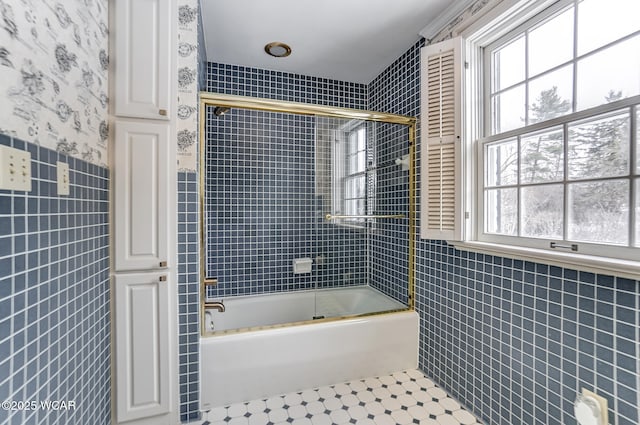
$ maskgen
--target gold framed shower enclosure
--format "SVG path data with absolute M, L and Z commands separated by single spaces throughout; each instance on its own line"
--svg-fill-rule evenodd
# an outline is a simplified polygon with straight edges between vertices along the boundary
M 217 284 L 217 279 L 206 276 L 206 264 L 205 251 L 206 233 L 204 204 L 205 198 L 205 182 L 206 164 L 204 160 L 206 153 L 206 113 L 207 107 L 233 108 L 314 116 L 351 119 L 396 124 L 406 125 L 408 129 L 409 144 L 408 207 L 408 239 L 409 243 L 408 252 L 409 265 L 408 270 L 408 309 L 413 310 L 415 301 L 415 269 L 414 265 L 415 255 L 416 221 L 416 199 L 415 150 L 417 117 L 365 110 L 302 103 L 260 98 L 204 92 L 199 93 L 199 156 L 198 160 L 199 184 L 199 243 L 200 309 L 201 336 L 206 334 L 204 323 L 206 295 L 206 287 Z M 334 317 L 321 320 L 323 321 L 341 320 L 345 317 Z M 368 313 L 368 315 L 381 313 Z

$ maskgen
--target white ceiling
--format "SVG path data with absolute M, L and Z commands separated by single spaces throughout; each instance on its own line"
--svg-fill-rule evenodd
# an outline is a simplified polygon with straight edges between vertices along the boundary
M 201 4 L 207 59 L 212 62 L 240 65 L 362 83 L 368 83 L 419 39 L 419 32 L 452 6 L 459 6 L 469 0 L 219 0 L 201 0 Z M 285 58 L 274 58 L 264 52 L 264 45 L 274 41 L 284 42 L 291 46 L 292 54 Z

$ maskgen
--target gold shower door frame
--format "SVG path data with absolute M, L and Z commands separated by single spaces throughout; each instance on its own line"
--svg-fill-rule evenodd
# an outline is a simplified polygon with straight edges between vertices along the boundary
M 417 118 L 413 117 L 372 111 L 267 99 L 205 92 L 200 92 L 199 113 L 199 212 L 200 228 L 199 249 L 200 271 L 200 320 L 202 337 L 213 335 L 205 331 L 204 320 L 205 312 L 206 286 L 217 285 L 217 280 L 206 276 L 205 248 L 206 232 L 204 216 L 204 193 L 206 164 L 204 160 L 205 152 L 206 106 L 223 107 L 314 116 L 351 119 L 406 125 L 409 131 L 409 200 L 408 223 L 409 257 L 408 280 L 408 310 L 413 310 L 415 301 L 415 272 L 414 268 L 415 254 L 416 223 L 415 160 L 415 151 Z M 274 325 L 269 327 L 281 327 L 302 324 L 340 320 L 349 317 L 356 317 L 392 313 L 396 311 L 387 311 L 376 313 L 368 313 L 355 316 L 333 317 L 310 321 Z

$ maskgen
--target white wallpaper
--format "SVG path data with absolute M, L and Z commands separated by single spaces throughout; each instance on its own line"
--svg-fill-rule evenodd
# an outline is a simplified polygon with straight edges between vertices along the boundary
M 197 73 L 198 63 L 198 0 L 179 0 L 178 9 L 178 86 L 177 137 L 178 171 L 196 171 L 197 160 L 198 98 L 198 77 Z
M 107 0 L 0 0 L 0 125 L 0 132 L 103 166 L 107 164 L 108 50 L 108 13 Z

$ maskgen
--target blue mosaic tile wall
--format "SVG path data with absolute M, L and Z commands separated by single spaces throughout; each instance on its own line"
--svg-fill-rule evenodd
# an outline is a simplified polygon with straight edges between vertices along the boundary
M 368 103 L 371 110 L 418 117 L 420 109 L 420 87 L 419 83 L 420 67 L 420 49 L 424 44 L 423 40 L 417 42 L 373 80 L 367 87 L 370 94 Z
M 359 109 L 366 109 L 367 103 L 367 86 L 362 84 L 333 80 L 322 78 L 241 66 L 215 63 L 209 62 L 207 69 L 207 91 L 216 93 L 237 95 L 325 105 Z
M 423 42 L 419 42 L 386 69 L 368 85 L 369 98 L 368 103 L 371 110 L 411 116 L 417 116 L 419 98 L 416 94 L 419 89 L 411 77 L 419 70 L 419 48 Z M 385 228 L 383 233 L 375 235 L 373 242 L 376 259 L 372 263 L 372 284 L 388 295 L 405 302 L 407 297 L 408 261 L 407 257 L 408 233 L 405 223 L 399 223 Z M 408 153 L 408 132 L 404 128 L 396 126 L 380 127 L 377 138 L 379 155 L 384 163 L 390 163 Z M 399 214 L 408 212 L 408 172 L 392 166 L 387 169 L 387 183 L 378 189 L 379 197 L 387 198 L 389 204 L 395 204 Z M 385 276 L 378 280 L 376 276 Z
M 245 110 L 233 110 L 218 118 L 208 110 L 207 131 L 207 174 L 206 179 L 207 203 L 207 276 L 218 278 L 218 286 L 209 289 L 209 297 L 291 291 L 327 287 L 367 284 L 367 232 L 339 226 L 324 221 L 322 200 L 317 196 L 315 184 L 315 117 Z M 326 260 L 319 264 L 315 264 L 310 274 L 292 274 L 292 259 L 306 257 L 314 259 L 320 255 Z
M 638 424 L 638 310 L 640 282 L 557 267 L 456 250 L 442 241 L 419 243 L 417 304 L 424 319 L 421 338 L 420 364 L 425 371 L 490 424 L 573 424 L 573 401 L 582 387 L 592 390 L 607 398 L 609 403 L 609 423 L 619 425 Z
M 198 419 L 199 413 L 199 250 L 198 183 L 197 174 L 193 172 L 179 172 L 177 180 L 178 184 L 178 284 L 179 341 L 179 374 L 180 396 L 180 417 L 183 422 Z
M 408 237 L 409 194 L 408 189 L 408 170 L 404 170 L 394 162 L 409 153 L 409 136 L 408 127 L 396 124 L 376 123 L 376 151 L 378 160 L 376 190 L 376 214 L 403 214 L 408 218 L 400 219 L 383 219 L 377 221 L 375 231 L 370 234 L 369 265 L 369 284 L 378 289 L 389 296 L 403 303 L 408 304 L 408 272 L 409 268 L 408 253 L 409 242 Z
M 640 282 L 528 262 L 456 250 L 442 241 L 417 240 L 416 307 L 421 319 L 419 363 L 421 369 L 489 424 L 573 424 L 573 400 L 582 387 L 598 392 L 609 399 L 609 423 L 616 425 L 638 424 L 638 404 L 640 337 Z M 419 116 L 419 49 L 423 43 L 419 41 L 369 85 L 370 109 Z
M 31 192 L 0 190 L 0 400 L 31 401 L 59 400 L 75 402 L 75 408 L 64 411 L 38 409 L 0 410 L 0 424 L 53 424 L 78 425 L 110 423 L 110 315 L 108 195 L 109 174 L 107 169 L 16 139 L 0 135 L 0 144 L 30 151 L 33 177 Z M 56 196 L 56 161 L 68 162 L 70 170 L 71 196 Z
M 220 118 L 209 112 L 207 120 L 208 166 L 207 187 L 210 192 L 207 223 L 211 236 L 207 250 L 209 257 L 209 276 L 219 278 L 218 286 L 209 290 L 209 297 L 306 289 L 317 287 L 330 287 L 363 284 L 367 282 L 366 233 L 345 227 L 327 226 L 322 217 L 322 200 L 316 195 L 314 165 L 315 118 L 311 117 L 241 110 L 233 110 Z M 220 93 L 260 97 L 362 109 L 366 108 L 366 86 L 357 84 L 232 65 L 209 63 L 208 90 Z M 312 275 L 295 275 L 291 272 L 293 258 L 310 257 L 315 259 L 319 254 L 326 259 L 322 265 L 314 265 Z

